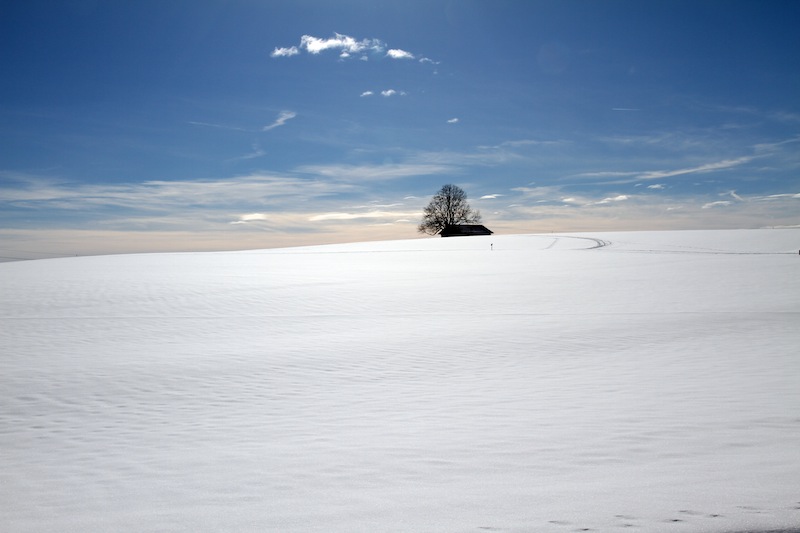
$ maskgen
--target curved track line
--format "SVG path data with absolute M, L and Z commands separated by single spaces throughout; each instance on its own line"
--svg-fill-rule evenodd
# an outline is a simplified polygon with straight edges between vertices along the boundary
M 554 242 L 549 246 L 545 249 L 548 249 L 555 245 L 559 238 L 574 239 L 578 239 L 591 241 L 595 243 L 595 245 L 584 249 L 589 250 L 602 248 L 608 246 L 612 245 L 612 242 L 597 238 L 590 237 L 574 236 L 554 236 Z

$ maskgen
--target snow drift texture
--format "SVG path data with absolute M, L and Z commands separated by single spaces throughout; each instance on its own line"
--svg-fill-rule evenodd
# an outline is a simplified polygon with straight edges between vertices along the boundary
M 793 230 L 503 236 L 416 240 L 230 253 L 128 255 L 32 261 L 0 264 L 0 524 L 4 532 L 308 531 L 433 532 L 623 530 L 691 532 L 800 527 L 800 232 Z

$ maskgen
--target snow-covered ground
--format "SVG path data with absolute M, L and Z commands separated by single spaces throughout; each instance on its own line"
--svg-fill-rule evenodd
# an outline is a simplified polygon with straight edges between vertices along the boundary
M 44 260 L 0 264 L 0 530 L 7 532 L 536 532 L 599 531 L 718 532 L 800 527 L 800 230 L 743 230 L 503 236 L 413 240 L 225 253 L 127 255 Z

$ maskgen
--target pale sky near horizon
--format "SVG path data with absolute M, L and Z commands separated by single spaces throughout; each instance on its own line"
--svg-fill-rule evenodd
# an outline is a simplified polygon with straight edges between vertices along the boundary
M 30 1 L 2 2 L 0 10 L 0 260 L 119 252 L 245 249 L 379 239 L 415 238 L 422 207 L 445 182 L 462 186 L 487 226 L 498 233 L 780 227 L 800 227 L 800 1 L 723 1 L 338 1 Z

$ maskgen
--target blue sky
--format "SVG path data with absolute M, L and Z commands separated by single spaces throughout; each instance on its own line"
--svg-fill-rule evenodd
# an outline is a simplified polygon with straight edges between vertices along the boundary
M 377 239 L 415 238 L 422 208 L 444 183 L 459 184 L 492 230 L 503 233 L 671 229 L 742 228 L 800 225 L 800 2 L 786 1 L 353 1 L 30 1 L 0 3 L 0 256 L 11 259 L 117 252 L 244 249 Z

